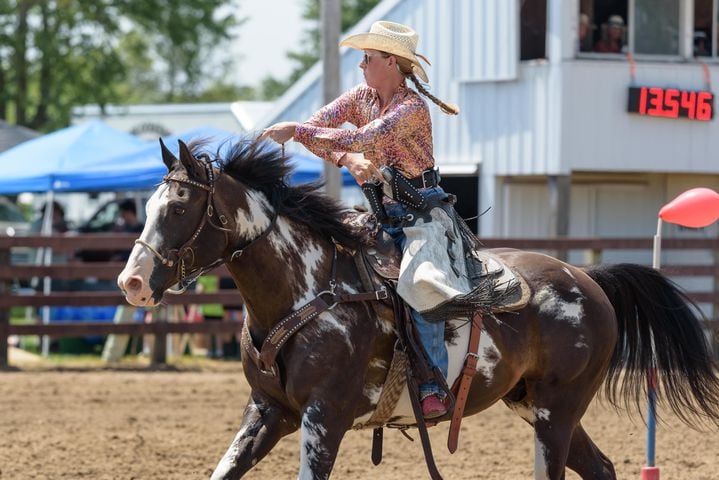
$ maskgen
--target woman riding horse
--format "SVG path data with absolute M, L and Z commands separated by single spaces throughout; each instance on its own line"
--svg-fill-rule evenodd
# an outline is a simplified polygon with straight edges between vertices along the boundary
M 396 168 L 397 174 L 405 177 L 429 203 L 447 196 L 439 185 L 439 176 L 434 166 L 431 117 L 426 103 L 417 92 L 407 87 L 406 79 L 410 79 L 418 91 L 440 106 L 443 112 L 456 115 L 459 109 L 455 106 L 446 104 L 429 93 L 417 79 L 427 82 L 428 78 L 419 61 L 416 49 L 419 37 L 412 29 L 404 25 L 386 21 L 374 22 L 369 33 L 352 35 L 339 44 L 365 51 L 360 65 L 367 83 L 355 87 L 318 111 L 305 123 L 283 122 L 270 126 L 262 135 L 282 144 L 293 138 L 311 151 L 340 167 L 346 166 L 359 184 L 384 180 L 378 167 L 389 166 Z M 444 343 L 445 322 L 441 318 L 428 320 L 418 312 L 433 309 L 437 302 L 429 305 L 414 301 L 416 294 L 402 296 L 412 308 L 411 313 L 423 346 L 431 362 L 447 378 L 447 353 Z M 435 380 L 420 384 L 420 398 L 424 417 L 429 419 L 446 415 L 447 409 L 444 403 L 446 395 Z M 415 224 L 406 220 L 399 226 L 384 225 L 404 254 L 409 246 L 403 228 Z M 387 197 L 384 208 L 390 217 L 407 218 L 407 205 Z M 446 278 L 451 272 L 441 272 L 427 275 L 442 277 L 442 288 L 449 283 Z M 400 278 L 408 278 L 407 274 L 409 261 L 403 261 Z M 346 122 L 354 124 L 358 129 L 350 130 L 339 128 Z M 370 204 L 377 209 L 382 201 L 382 194 Z M 424 241 L 437 241 L 436 235 L 426 234 Z M 404 287 L 411 291 L 413 286 Z
M 252 388 L 239 431 L 213 473 L 212 479 L 238 479 L 263 458 L 282 437 L 300 429 L 299 479 L 329 478 L 343 437 L 350 428 L 366 428 L 380 409 L 388 385 L 398 337 L 391 309 L 363 285 L 355 259 L 363 250 L 355 233 L 342 220 L 345 209 L 322 193 L 319 185 L 286 185 L 291 169 L 284 154 L 262 142 L 240 141 L 215 164 L 201 160 L 202 146 L 179 144 L 179 159 L 163 146 L 162 155 L 169 172 L 147 204 L 147 223 L 117 281 L 131 304 L 145 307 L 158 305 L 167 289 L 179 283 L 184 289 L 194 278 L 222 263 L 228 267 L 248 310 L 242 337 L 243 372 Z M 580 420 L 603 382 L 612 401 L 641 401 L 652 370 L 658 372 L 658 400 L 689 423 L 697 419 L 719 424 L 719 381 L 700 323 L 688 298 L 657 270 L 637 265 L 579 268 L 542 254 L 506 249 L 483 251 L 527 283 L 527 300 L 514 311 L 485 315 L 479 347 L 468 353 L 469 326 L 465 319 L 448 321 L 451 331 L 446 340 L 448 383 L 464 375 L 464 359 L 469 356 L 478 358 L 464 413 L 471 416 L 501 400 L 530 424 L 534 432 L 535 478 L 562 480 L 567 466 L 584 479 L 615 479 L 614 467 L 584 429 Z M 347 152 L 352 142 L 397 117 L 413 119 L 413 114 L 399 115 L 404 109 L 426 119 L 410 129 L 391 130 L 379 143 L 404 158 L 423 159 L 424 163 L 406 162 L 396 167 L 412 178 L 433 165 L 427 111 L 417 96 L 400 82 L 394 88 L 357 87 L 334 103 L 355 105 L 345 115 L 363 125 L 356 134 L 314 125 L 277 126 L 267 134 L 283 142 L 293 136 L 321 150 Z M 406 75 L 413 56 L 396 54 L 385 48 L 368 50 L 363 66 L 368 79 L 393 78 L 390 72 L 398 64 Z M 369 161 L 358 160 L 350 153 L 341 155 L 359 181 L 365 181 L 382 161 L 393 161 L 395 153 L 367 151 Z M 417 424 L 406 385 L 382 424 L 408 428 Z M 394 146 L 386 136 L 412 137 L 416 130 L 424 138 Z M 334 122 L 332 104 L 318 113 L 319 121 Z M 402 145 L 422 145 L 407 152 Z
M 280 152 L 252 142 L 237 143 L 219 170 L 195 158 L 197 151 L 181 143 L 179 159 L 163 148 L 168 174 L 147 204 L 147 223 L 117 281 L 131 304 L 145 307 L 158 305 L 165 291 L 225 262 L 248 309 L 243 336 L 243 372 L 252 388 L 239 431 L 211 478 L 238 479 L 262 459 L 282 437 L 300 429 L 300 478 L 329 478 L 344 432 L 354 427 L 364 427 L 377 410 L 387 384 L 396 339 L 393 318 L 381 303 L 369 300 L 334 304 L 335 299 L 365 291 L 354 260 L 359 243 L 341 219 L 344 210 L 314 185 L 288 186 L 285 182 L 292 170 Z M 526 305 L 517 311 L 487 315 L 482 327 L 477 366 L 464 414 L 470 416 L 502 400 L 533 427 L 535 442 L 535 476 L 552 480 L 563 479 L 566 466 L 585 479 L 616 479 L 612 463 L 591 440 L 580 420 L 603 382 L 613 402 L 642 400 L 651 370 L 657 370 L 659 406 L 665 405 L 689 423 L 696 419 L 719 423 L 719 383 L 700 323 L 687 297 L 658 271 L 635 264 L 581 269 L 542 254 L 508 249 L 486 251 L 525 279 L 531 293 Z M 449 383 L 461 376 L 469 327 L 465 321 L 450 321 L 454 333 L 447 339 Z M 388 421 L 395 426 L 416 424 L 406 386 Z M 252 359 L 254 350 L 288 334 L 268 369 Z M 289 315 L 306 318 L 308 323 L 291 333 L 278 328 Z

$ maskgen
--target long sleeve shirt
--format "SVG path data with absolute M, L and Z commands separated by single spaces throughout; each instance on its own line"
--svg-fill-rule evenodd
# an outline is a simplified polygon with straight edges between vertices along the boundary
M 379 96 L 375 90 L 365 85 L 358 85 L 316 112 L 304 123 L 297 126 L 294 138 L 315 154 L 337 165 L 344 152 L 360 152 L 377 167 L 385 165 L 395 167 L 408 178 L 413 178 L 434 166 L 431 119 L 426 102 L 414 91 L 402 85 L 398 88 L 388 105 L 381 109 Z M 356 125 L 355 131 L 340 127 L 346 122 Z

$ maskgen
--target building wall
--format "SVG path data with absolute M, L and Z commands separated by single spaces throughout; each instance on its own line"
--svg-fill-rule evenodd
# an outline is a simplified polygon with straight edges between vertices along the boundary
M 199 127 L 208 126 L 228 131 L 241 131 L 241 125 L 233 114 L 230 103 L 218 104 L 179 104 L 114 106 L 103 114 L 99 108 L 92 106 L 80 107 L 73 110 L 73 124 L 99 119 L 116 129 L 132 133 L 148 140 L 156 140 L 159 136 L 179 133 Z
M 695 173 L 719 173 L 719 162 L 716 157 L 719 146 L 719 121 L 702 122 L 685 119 L 668 119 L 647 117 L 626 113 L 629 85 L 672 87 L 685 90 L 707 90 L 702 66 L 697 62 L 677 63 L 637 63 L 635 78 L 631 79 L 629 63 L 625 61 L 604 61 L 578 60 L 565 62 L 562 67 L 562 104 L 563 108 L 561 170 L 678 172 Z M 719 77 L 719 66 L 711 66 L 709 71 L 712 78 Z
M 661 207 L 686 190 L 697 187 L 706 187 L 719 191 L 719 174 L 710 175 L 688 174 L 661 174 L 640 172 L 620 173 L 573 172 L 570 205 L 570 236 L 589 237 L 651 237 L 656 232 L 658 211 Z M 497 194 L 496 203 L 501 205 L 501 215 L 494 214 L 498 219 L 497 235 L 516 237 L 546 237 L 550 235 L 548 228 L 549 222 L 547 176 L 532 176 L 512 177 L 497 177 Z M 715 224 L 704 229 L 689 229 L 667 224 L 662 228 L 666 236 L 709 237 L 719 235 L 719 225 Z
M 572 177 L 570 235 L 652 235 L 657 208 L 673 198 L 679 184 L 689 188 L 719 175 L 719 164 L 711 154 L 719 149 L 718 123 L 640 117 L 626 112 L 628 85 L 673 86 L 688 90 L 706 88 L 702 66 L 692 59 L 659 61 L 638 60 L 633 79 L 627 57 L 575 58 L 579 0 L 547 0 L 546 59 L 519 62 L 519 24 L 521 0 L 384 0 L 349 33 L 367 32 L 374 20 L 387 19 L 412 25 L 421 35 L 418 51 L 428 57 L 433 65 L 427 69 L 432 93 L 445 100 L 460 104 L 461 115 L 450 118 L 431 105 L 436 163 L 444 171 L 481 171 L 478 187 L 478 211 L 491 210 L 478 220 L 480 235 L 546 235 L 549 223 L 547 175 L 568 175 Z M 320 65 L 316 65 L 280 102 L 264 123 L 304 119 L 321 106 Z M 346 49 L 342 53 L 342 90 L 363 81 L 359 64 L 362 53 Z M 709 77 L 718 78 L 719 65 L 709 65 Z
M 434 132 L 436 161 L 438 165 L 478 164 L 478 157 L 465 150 L 467 139 L 462 134 L 464 116 L 471 110 L 462 96 L 462 82 L 495 82 L 516 79 L 518 66 L 518 0 L 384 0 L 348 34 L 367 32 L 375 20 L 383 19 L 411 25 L 421 35 L 417 51 L 429 59 L 431 66 L 425 66 L 429 77 L 430 92 L 443 100 L 461 105 L 462 111 L 459 117 L 450 117 L 442 114 L 439 108 L 430 103 Z M 277 108 L 261 122 L 266 125 L 285 120 L 301 121 L 307 118 L 322 105 L 321 78 L 321 65 L 317 64 L 278 101 Z M 341 89 L 344 91 L 364 81 L 359 64 L 363 53 L 352 49 L 343 49 L 341 53 Z M 301 146 L 288 145 L 290 149 L 307 153 Z

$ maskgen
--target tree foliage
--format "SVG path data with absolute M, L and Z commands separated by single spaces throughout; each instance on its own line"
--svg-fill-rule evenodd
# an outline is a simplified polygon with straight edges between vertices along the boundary
M 68 124 L 71 108 L 75 105 L 165 101 L 200 99 L 209 91 L 216 95 L 233 88 L 221 82 L 230 67 L 230 61 L 209 53 L 233 38 L 239 25 L 233 13 L 237 0 L 0 0 L 0 118 L 41 130 L 51 130 Z M 207 58 L 220 58 L 217 64 L 209 64 Z M 237 90 L 238 94 L 247 95 L 247 91 Z
M 261 86 L 261 94 L 263 98 L 268 99 L 275 98 L 280 95 L 295 82 L 320 59 L 319 54 L 321 50 L 321 28 L 320 21 L 321 7 L 320 0 L 305 0 L 303 11 L 303 18 L 311 22 L 311 27 L 304 32 L 300 50 L 288 52 L 287 57 L 295 66 L 289 78 L 283 81 L 272 77 L 264 79 Z M 341 31 L 346 32 L 358 22 L 373 8 L 378 4 L 380 0 L 341 0 Z
M 314 22 L 304 35 L 300 49 L 286 55 L 295 68 L 288 79 L 265 78 L 258 93 L 253 88 L 234 85 L 226 81 L 233 66 L 230 48 L 223 48 L 235 38 L 243 22 L 234 15 L 241 2 L 258 0 L 0 0 L 0 119 L 44 131 L 50 131 L 69 124 L 72 107 L 78 105 L 93 104 L 97 105 L 141 103 L 246 100 L 259 98 L 272 99 L 280 95 L 318 60 L 320 41 L 320 0 L 305 0 L 303 17 Z M 380 0 L 342 0 L 342 31 L 346 31 L 377 4 Z

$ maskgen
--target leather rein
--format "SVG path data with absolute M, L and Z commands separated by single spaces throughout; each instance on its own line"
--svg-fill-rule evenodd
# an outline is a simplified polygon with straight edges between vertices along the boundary
M 188 275 L 186 258 L 191 257 L 189 268 L 193 267 L 195 260 L 195 253 L 193 249 L 193 244 L 203 230 L 206 224 L 225 233 L 226 247 L 229 243 L 229 235 L 233 230 L 224 226 L 228 223 L 227 217 L 219 212 L 217 216 L 222 226 L 215 224 L 212 220 L 216 213 L 214 205 L 215 181 L 214 170 L 208 156 L 204 154 L 196 158 L 203 164 L 209 183 L 203 183 L 187 178 L 178 177 L 170 173 L 163 178 L 163 183 L 176 182 L 205 190 L 207 194 L 205 213 L 199 223 L 191 237 L 178 249 L 170 249 L 165 256 L 153 246 L 141 239 L 136 239 L 134 243 L 145 247 L 165 266 L 169 268 L 177 268 L 176 277 L 179 286 L 178 290 L 166 289 L 167 294 L 183 294 L 191 284 L 200 276 L 225 262 L 231 262 L 237 257 L 241 256 L 244 250 L 267 236 L 276 224 L 277 216 L 275 215 L 266 229 L 257 237 L 251 240 L 241 248 L 236 250 L 228 257 L 220 257 L 206 266 L 191 270 Z

